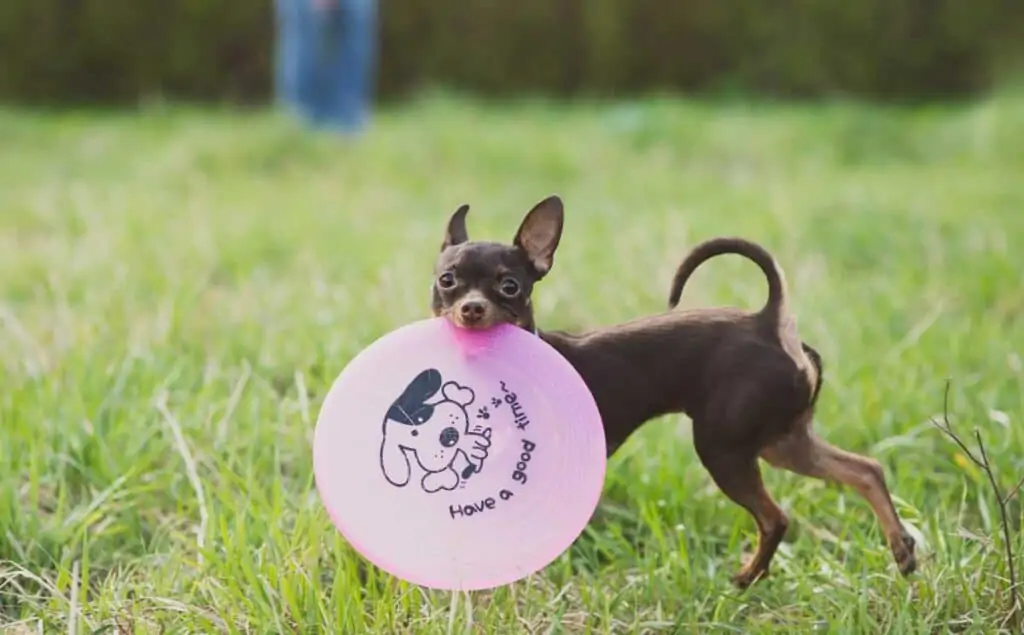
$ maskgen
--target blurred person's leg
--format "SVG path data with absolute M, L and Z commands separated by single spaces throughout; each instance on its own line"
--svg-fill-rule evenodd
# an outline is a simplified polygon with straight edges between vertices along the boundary
M 304 118 L 313 118 L 316 110 L 314 99 L 316 60 L 316 33 L 312 0 L 276 0 L 276 18 L 277 40 L 275 50 L 275 92 L 278 103 Z
M 345 133 L 359 132 L 367 125 L 372 107 L 377 37 L 377 0 L 318 0 L 327 5 L 323 13 L 323 36 L 318 79 L 318 123 L 325 128 Z

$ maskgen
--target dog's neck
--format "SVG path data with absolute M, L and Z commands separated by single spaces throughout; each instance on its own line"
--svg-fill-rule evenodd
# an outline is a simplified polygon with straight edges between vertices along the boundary
M 540 331 L 535 321 L 531 315 L 529 319 L 525 324 L 521 323 L 518 323 L 518 327 L 530 333 L 535 336 L 540 336 Z
M 534 326 L 532 332 L 559 353 L 576 371 L 590 390 L 601 413 L 604 427 L 607 456 L 611 456 L 636 430 L 652 417 L 665 413 L 665 408 L 660 403 L 655 376 L 670 374 L 669 360 L 650 354 L 648 346 L 631 346 L 628 339 L 619 337 L 595 339 L 588 337 L 592 332 L 574 333 L 558 330 L 542 330 Z

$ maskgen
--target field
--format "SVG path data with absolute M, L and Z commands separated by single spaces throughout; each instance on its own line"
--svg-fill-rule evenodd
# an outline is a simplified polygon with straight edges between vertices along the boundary
M 479 104 L 452 97 L 432 97 L 378 113 L 372 132 L 353 143 L 309 135 L 274 114 L 149 106 L 133 114 L 0 112 L 0 622 L 9 632 L 656 633 L 993 633 L 1007 614 L 1006 571 L 997 505 L 984 477 L 933 425 L 949 377 L 951 421 L 967 438 L 980 429 L 1004 490 L 1024 476 L 1024 248 L 1024 100 L 1011 94 L 972 104 L 920 108 L 715 104 L 662 99 L 609 105 Z M 766 469 L 766 483 L 794 521 L 768 580 L 741 594 L 728 583 L 756 537 L 751 519 L 716 490 L 695 457 L 685 417 L 651 421 L 612 459 L 601 508 L 574 548 L 541 573 L 508 588 L 465 597 L 418 590 L 365 567 L 328 522 L 312 483 L 310 444 L 321 398 L 348 359 L 383 332 L 427 315 L 431 267 L 449 213 L 468 201 L 470 237 L 509 240 L 526 210 L 550 192 L 564 197 L 568 222 L 554 269 L 535 297 L 540 324 L 549 328 L 585 328 L 664 309 L 672 269 L 696 240 L 735 233 L 763 242 L 786 268 L 801 332 L 825 357 L 826 381 L 816 425 L 830 442 L 881 460 L 900 512 L 918 543 L 919 573 L 906 581 L 897 574 L 871 510 L 854 492 Z M 684 305 L 762 305 L 767 290 L 760 272 L 738 258 L 720 258 L 702 268 L 686 291 Z M 1023 513 L 1016 498 L 1009 506 L 1018 554 Z

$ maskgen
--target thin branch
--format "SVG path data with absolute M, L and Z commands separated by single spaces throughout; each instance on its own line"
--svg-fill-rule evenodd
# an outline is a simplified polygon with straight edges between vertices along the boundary
M 964 452 L 986 475 L 995 496 L 1000 514 L 1004 541 L 1006 562 L 1009 576 L 1010 608 L 1009 621 L 1015 624 L 1020 624 L 1022 605 L 1016 577 L 1015 558 L 1007 509 L 1007 503 L 1024 484 L 1024 477 L 1005 497 L 1001 492 L 989 459 L 981 433 L 977 428 L 974 432 L 980 457 L 973 453 L 952 429 L 949 419 L 948 401 L 951 381 L 947 380 L 944 393 L 942 423 L 932 419 L 933 424 L 954 441 Z
M 1010 585 L 1011 599 L 1013 612 L 1015 616 L 1020 605 L 1020 601 L 1015 572 L 1015 557 L 1013 551 L 1013 545 L 1006 504 L 991 468 L 980 431 L 975 430 L 975 434 L 985 467 L 985 471 L 996 497 L 1001 517 Z
M 1004 498 L 1002 502 L 1007 503 L 1024 487 L 1024 477 L 1022 477 L 1020 481 L 1016 484 Z
M 948 405 L 951 382 L 947 379 L 944 392 L 942 421 L 941 423 L 934 418 L 931 418 L 931 422 L 955 442 L 969 459 L 979 468 L 984 469 L 984 464 L 966 445 L 952 430 L 948 417 Z

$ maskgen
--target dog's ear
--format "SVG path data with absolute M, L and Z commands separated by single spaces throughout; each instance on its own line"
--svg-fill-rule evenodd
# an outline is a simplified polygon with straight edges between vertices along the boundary
M 393 430 L 388 434 L 389 423 L 385 422 L 385 428 L 380 451 L 380 464 L 385 478 L 394 486 L 403 487 L 408 483 L 411 476 L 411 465 L 408 457 L 399 442 L 399 435 Z
M 466 242 L 468 239 L 468 235 L 466 227 L 466 216 L 470 208 L 468 204 L 463 204 L 454 212 L 449 221 L 445 234 L 441 249 L 443 251 L 451 246 Z
M 559 243 L 564 221 L 563 203 L 558 196 L 553 195 L 541 201 L 529 211 L 520 226 L 514 240 L 514 245 L 523 251 L 528 258 L 539 279 L 544 277 L 551 269 L 554 255 Z
M 438 370 L 431 368 L 419 373 L 410 383 L 392 405 L 387 416 L 401 421 L 403 419 L 392 414 L 400 411 L 406 413 L 406 416 L 418 410 L 424 403 L 441 389 L 442 377 Z

